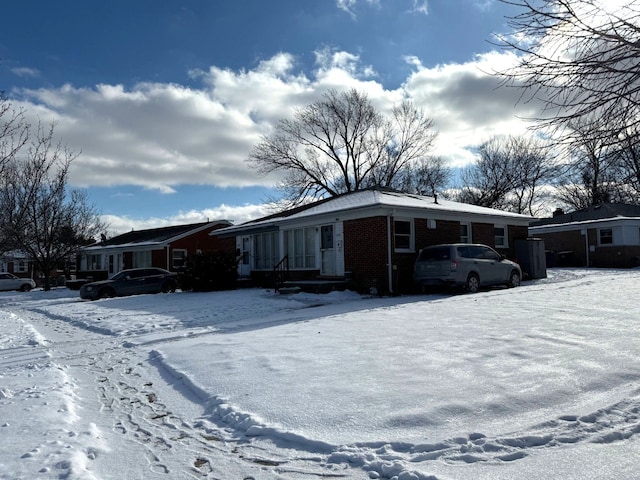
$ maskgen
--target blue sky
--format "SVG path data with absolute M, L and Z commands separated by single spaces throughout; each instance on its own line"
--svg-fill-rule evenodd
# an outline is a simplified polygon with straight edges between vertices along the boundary
M 0 86 L 15 105 L 24 107 L 33 120 L 57 121 L 56 133 L 63 142 L 81 155 L 74 162 L 71 174 L 72 185 L 88 189 L 91 198 L 115 231 L 223 217 L 238 222 L 267 213 L 264 204 L 276 179 L 260 177 L 243 162 L 249 150 L 276 121 L 291 115 L 293 109 L 316 100 L 328 88 L 354 87 L 365 91 L 382 112 L 406 96 L 432 116 L 440 135 L 435 151 L 456 166 L 473 160 L 472 147 L 494 134 L 521 131 L 525 127 L 515 116 L 527 113 L 517 102 L 517 92 L 497 89 L 497 80 L 484 73 L 513 61 L 512 55 L 491 45 L 492 34 L 508 32 L 505 16 L 516 11 L 497 0 L 283 0 L 279 1 L 165 0 L 111 0 L 107 2 L 28 0 L 3 4 L 3 27 L 0 36 Z

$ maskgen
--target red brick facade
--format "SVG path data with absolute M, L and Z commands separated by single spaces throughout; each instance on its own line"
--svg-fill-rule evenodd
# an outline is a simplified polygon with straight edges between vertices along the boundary
M 345 272 L 350 272 L 355 286 L 360 291 L 367 292 L 373 287 L 382 293 L 388 289 L 387 271 L 388 255 L 387 244 L 388 240 L 387 229 L 387 217 L 379 216 L 357 220 L 345 221 L 343 226 L 344 240 L 344 250 Z
M 640 266 L 640 246 L 634 245 L 598 245 L 598 228 L 589 228 L 587 232 L 589 247 L 588 253 L 585 237 L 580 230 L 570 230 L 535 235 L 545 241 L 545 250 L 549 251 L 549 267 L 553 266 L 611 268 L 630 268 Z
M 413 219 L 415 249 L 410 252 L 396 252 L 394 247 L 391 254 L 392 268 L 392 289 L 389 285 L 387 221 L 390 225 L 392 242 L 394 237 L 394 220 L 383 216 L 344 221 L 344 251 L 345 271 L 351 273 L 356 290 L 367 292 L 373 286 L 381 293 L 392 291 L 396 293 L 408 293 L 414 291 L 413 278 L 413 265 L 419 250 L 427 246 L 442 243 L 460 243 L 460 222 L 444 220 L 430 221 L 423 219 Z M 472 223 L 472 241 L 495 247 L 495 233 L 493 224 Z M 514 250 L 515 240 L 527 238 L 527 227 L 507 225 L 508 248 L 497 249 L 509 258 L 515 258 Z

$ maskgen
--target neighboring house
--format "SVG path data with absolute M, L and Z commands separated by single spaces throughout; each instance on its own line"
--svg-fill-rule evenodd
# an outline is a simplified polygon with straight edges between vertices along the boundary
M 9 272 L 21 278 L 33 278 L 33 266 L 29 257 L 24 252 L 18 251 L 10 251 L 0 256 L 0 272 Z
M 615 203 L 597 205 L 567 214 L 558 209 L 552 218 L 541 219 L 531 223 L 529 230 L 530 236 L 543 239 L 547 253 L 548 266 L 605 267 L 634 267 L 640 265 L 640 206 Z
M 321 279 L 351 280 L 353 288 L 365 292 L 375 289 L 379 293 L 399 293 L 411 291 L 414 287 L 412 280 L 413 263 L 420 249 L 428 245 L 441 243 L 468 242 L 485 243 L 513 259 L 515 240 L 527 238 L 527 229 L 532 217 L 428 197 L 405 194 L 383 189 L 370 189 L 325 199 L 284 212 L 212 232 L 215 236 L 235 238 L 240 277 L 249 277 L 264 285 L 273 285 L 282 265 L 288 265 L 289 279 L 297 281 Z
M 218 239 L 209 235 L 214 230 L 232 225 L 225 220 L 167 227 L 146 230 L 132 231 L 100 242 L 82 249 L 79 258 L 79 269 L 78 276 L 89 276 L 97 279 L 110 277 L 124 269 L 147 267 L 158 267 L 173 271 L 178 271 L 182 269 L 188 256 L 203 252 L 228 251 L 234 248 L 233 242 Z

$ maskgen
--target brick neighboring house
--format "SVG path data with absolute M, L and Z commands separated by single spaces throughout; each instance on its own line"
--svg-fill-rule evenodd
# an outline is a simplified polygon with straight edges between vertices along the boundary
M 529 228 L 530 235 L 544 240 L 545 247 L 548 252 L 548 266 L 601 267 L 626 268 L 640 266 L 640 206 L 616 203 L 609 203 L 592 206 L 582 210 L 566 213 L 559 210 L 555 212 L 553 217 L 534 221 Z
M 426 246 L 440 243 L 471 242 L 488 244 L 509 257 L 514 258 L 515 240 L 527 238 L 527 230 L 532 217 L 423 196 L 405 194 L 383 189 L 369 189 L 326 199 L 277 214 L 215 231 L 212 235 L 235 238 L 236 250 L 239 257 L 239 274 L 241 278 L 250 278 L 259 284 L 273 286 L 279 271 L 275 268 L 286 258 L 289 280 L 298 282 L 321 279 L 349 280 L 352 288 L 365 293 L 374 288 L 380 293 L 403 293 L 412 291 L 415 287 L 412 280 L 413 264 L 420 249 Z
M 234 247 L 234 242 L 210 236 L 211 231 L 232 225 L 228 220 L 216 221 L 174 226 L 152 229 L 133 231 L 100 242 L 82 249 L 79 256 L 78 277 L 107 278 L 124 269 L 147 267 L 158 267 L 173 271 L 178 271 L 182 268 L 187 257 L 200 252 L 231 251 Z
M 0 272 L 6 272 L 11 273 L 21 278 L 34 278 L 34 269 L 29 257 L 24 252 L 18 251 L 13 251 L 11 252 L 7 252 L 0 257 Z

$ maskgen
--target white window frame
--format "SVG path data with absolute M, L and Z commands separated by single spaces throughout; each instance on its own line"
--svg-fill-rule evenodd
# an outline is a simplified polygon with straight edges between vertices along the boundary
M 86 258 L 87 264 L 87 266 L 86 264 L 87 270 L 93 271 L 91 270 L 101 270 L 103 261 L 102 256 L 101 254 L 88 254 Z
M 188 254 L 188 250 L 186 249 L 174 248 L 172 251 L 172 269 L 180 269 L 185 267 Z M 180 264 L 176 265 L 176 260 L 178 260 Z M 177 252 L 181 255 L 176 256 Z
M 314 270 L 318 269 L 316 252 L 318 239 L 317 240 L 316 227 L 307 227 L 288 230 L 283 232 L 284 249 L 289 258 L 289 268 L 301 270 L 308 269 Z
M 253 248 L 254 255 L 253 259 L 254 263 L 253 268 L 255 270 L 272 270 L 278 263 L 281 260 L 280 255 L 280 232 L 276 231 L 271 232 L 259 233 L 253 236 L 254 250 Z
M 605 246 L 615 245 L 614 244 L 614 230 L 611 226 L 606 228 L 599 228 L 598 231 L 598 245 Z M 605 233 L 606 232 L 610 232 L 610 235 L 607 235 L 604 237 L 610 239 L 610 241 L 603 242 L 603 233 Z
M 414 220 L 406 218 L 394 218 L 393 223 L 393 238 L 394 252 L 401 253 L 411 253 L 415 252 L 415 237 Z M 397 233 L 396 225 L 400 222 L 409 224 L 409 233 Z M 406 238 L 408 235 L 409 239 L 409 247 L 397 247 L 398 242 L 397 241 L 398 237 Z
M 460 222 L 460 243 L 473 243 L 472 238 L 472 230 L 471 223 L 467 222 Z M 467 231 L 467 235 L 465 237 L 462 233 L 462 227 L 466 227 Z
M 13 265 L 14 263 L 14 273 L 27 273 L 29 265 L 28 266 L 28 261 L 24 259 L 19 259 L 21 260 L 14 260 Z
M 495 248 L 508 248 L 508 229 L 506 225 L 494 225 L 494 242 Z M 498 235 L 496 230 L 503 229 L 503 235 Z M 502 242 L 498 243 L 498 239 L 502 239 Z

